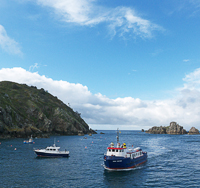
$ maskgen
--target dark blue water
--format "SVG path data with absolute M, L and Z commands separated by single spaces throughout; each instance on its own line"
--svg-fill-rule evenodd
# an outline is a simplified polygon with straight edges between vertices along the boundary
M 35 145 L 23 144 L 23 139 L 12 139 L 0 140 L 0 187 L 21 187 L 19 188 L 27 187 L 31 188 L 36 187 L 97 187 L 146 187 L 200 187 L 200 135 L 162 135 L 148 134 L 137 131 L 121 131 L 120 138 L 120 142 L 124 142 L 129 146 L 139 147 L 148 152 L 148 162 L 131 171 L 121 172 L 111 172 L 107 171 L 102 167 L 103 161 L 103 155 L 106 151 L 106 148 L 111 141 L 116 142 L 116 131 L 104 131 L 104 135 L 99 134 L 91 136 L 87 136 L 87 139 L 83 139 L 83 136 L 56 136 L 57 144 L 62 150 L 67 149 L 70 151 L 70 158 L 37 158 L 32 148 L 43 148 L 52 145 L 55 137 L 35 139 Z

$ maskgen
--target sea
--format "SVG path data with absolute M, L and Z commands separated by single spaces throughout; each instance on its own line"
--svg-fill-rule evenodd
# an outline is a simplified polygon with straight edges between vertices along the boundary
M 23 144 L 24 139 L 19 138 L 11 139 L 0 139 L 0 188 L 40 188 L 44 187 L 53 188 L 63 188 L 67 187 L 78 188 L 112 188 L 153 187 L 178 187 L 189 188 L 200 187 L 200 135 L 178 135 L 156 134 L 149 134 L 141 131 L 125 130 L 121 130 L 119 137 L 120 144 L 125 142 L 128 147 L 140 147 L 149 154 L 147 162 L 129 171 L 108 171 L 103 168 L 103 156 L 107 148 L 111 142 L 116 143 L 117 132 L 114 130 L 102 130 L 91 136 L 52 136 L 48 138 L 42 138 L 34 139 L 35 144 Z M 57 146 L 61 147 L 60 150 L 69 150 L 71 156 L 67 158 L 38 158 L 32 149 L 44 148 L 53 144 L 55 140 Z M 102 132 L 106 134 L 100 134 Z

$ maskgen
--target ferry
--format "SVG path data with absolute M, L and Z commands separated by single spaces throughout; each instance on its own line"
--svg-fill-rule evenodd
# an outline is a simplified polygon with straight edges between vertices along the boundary
M 117 144 L 115 147 L 113 142 L 112 141 L 109 147 L 107 147 L 107 152 L 108 153 L 104 154 L 104 165 L 103 165 L 106 170 L 115 171 L 125 171 L 130 170 L 146 162 L 147 160 L 147 152 L 141 151 L 143 150 L 139 147 L 129 149 L 127 148 L 125 143 L 124 143 L 121 145 L 120 146 L 119 139 L 119 132 L 117 129 Z
M 58 150 L 61 148 L 59 147 L 57 147 L 54 142 L 53 146 L 49 146 L 44 149 L 38 149 L 34 150 L 38 157 L 69 157 L 69 151 L 65 150 L 66 151 L 62 151 Z

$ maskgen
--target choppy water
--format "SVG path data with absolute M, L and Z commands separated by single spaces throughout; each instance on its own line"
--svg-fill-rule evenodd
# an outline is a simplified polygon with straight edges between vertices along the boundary
M 103 135 L 99 134 L 91 136 L 87 136 L 87 139 L 83 139 L 83 136 L 56 136 L 57 144 L 62 149 L 68 149 L 70 152 L 70 158 L 37 158 L 32 148 L 43 148 L 52 145 L 55 137 L 35 139 L 35 144 L 30 145 L 22 143 L 24 139 L 12 139 L 0 140 L 0 187 L 19 187 L 21 188 L 26 187 L 30 188 L 35 187 L 104 187 L 121 187 L 185 187 L 200 187 L 200 135 L 162 135 L 148 134 L 137 131 L 121 131 L 120 138 L 120 142 L 124 142 L 129 146 L 139 147 L 148 152 L 148 162 L 131 171 L 121 172 L 111 172 L 104 170 L 102 166 L 103 162 L 103 155 L 106 151 L 106 148 L 111 141 L 116 142 L 116 131 L 101 131 L 107 133 Z

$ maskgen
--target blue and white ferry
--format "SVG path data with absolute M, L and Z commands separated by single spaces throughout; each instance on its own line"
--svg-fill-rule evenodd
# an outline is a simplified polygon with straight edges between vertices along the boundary
M 121 145 L 120 146 L 119 139 L 119 132 L 117 129 L 117 144 L 115 147 L 113 142 L 112 141 L 109 147 L 107 147 L 107 152 L 108 153 L 104 154 L 104 165 L 103 165 L 106 170 L 115 171 L 123 171 L 130 170 L 146 162 L 147 160 L 147 152 L 142 151 L 142 150 L 140 147 L 128 149 L 126 146 L 125 142 Z

